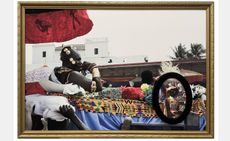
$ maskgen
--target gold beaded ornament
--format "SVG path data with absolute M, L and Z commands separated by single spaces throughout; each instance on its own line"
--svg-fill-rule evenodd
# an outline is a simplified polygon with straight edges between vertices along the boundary
M 70 54 L 70 50 L 66 48 L 63 50 L 68 56 Z
M 70 58 L 69 61 L 73 64 L 77 63 L 76 62 L 73 58 Z
M 72 52 L 67 48 L 63 48 L 65 49 L 63 51 L 68 55 Z M 71 57 L 69 60 L 73 65 L 76 64 L 77 61 L 75 60 Z M 62 46 L 63 46 L 63 45 L 62 44 Z
M 67 48 L 66 47 L 63 51 L 68 55 L 70 54 L 70 50 Z M 76 61 L 72 58 L 69 59 L 69 60 L 72 64 L 76 64 Z

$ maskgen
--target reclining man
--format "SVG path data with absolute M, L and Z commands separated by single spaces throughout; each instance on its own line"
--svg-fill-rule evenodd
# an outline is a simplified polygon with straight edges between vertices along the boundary
M 57 92 L 70 93 L 74 94 L 80 92 L 85 93 L 85 91 L 92 92 L 97 92 L 102 90 L 102 86 L 100 77 L 100 73 L 98 69 L 94 63 L 90 63 L 85 61 L 82 64 L 80 54 L 76 52 L 69 46 L 62 48 L 61 55 L 62 66 L 54 68 L 54 70 L 50 76 L 48 80 L 43 81 L 39 82 L 44 89 L 49 92 Z M 44 124 L 48 123 L 48 130 L 62 130 L 67 129 L 68 125 L 68 118 L 75 124 L 78 129 L 83 130 L 89 130 L 79 118 L 74 114 L 75 108 L 69 104 L 67 99 L 65 97 L 55 96 L 47 96 L 36 94 L 32 95 L 26 96 L 26 117 L 27 123 L 32 122 L 32 127 L 30 123 L 27 129 L 38 130 L 44 129 Z
M 82 63 L 80 54 L 72 49 L 70 48 L 72 47 L 68 46 L 62 49 L 60 56 L 61 56 L 62 65 L 63 66 L 54 68 L 54 70 L 49 79 L 54 82 L 57 83 L 62 84 L 66 84 L 71 83 L 79 86 L 79 88 L 81 87 L 85 90 L 89 92 L 97 92 L 102 90 L 102 85 L 100 77 L 100 73 L 95 63 L 90 63 L 85 61 Z

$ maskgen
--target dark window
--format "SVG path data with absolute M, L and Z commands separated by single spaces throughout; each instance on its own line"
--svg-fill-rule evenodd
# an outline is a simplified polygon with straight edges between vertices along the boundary
M 94 54 L 97 55 L 98 53 L 98 48 L 94 48 Z
M 148 57 L 144 57 L 144 61 L 147 62 L 148 62 Z
M 43 58 L 46 57 L 46 51 L 44 51 L 43 50 L 42 55 Z
M 112 63 L 112 59 L 109 59 L 108 63 Z

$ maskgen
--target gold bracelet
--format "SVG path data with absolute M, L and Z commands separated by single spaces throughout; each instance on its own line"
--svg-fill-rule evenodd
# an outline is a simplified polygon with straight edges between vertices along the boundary
M 92 77 L 100 77 L 100 73 L 98 68 L 93 68 L 92 73 Z
M 97 88 L 96 86 L 96 82 L 94 81 L 92 81 L 91 88 L 91 92 L 95 92 Z

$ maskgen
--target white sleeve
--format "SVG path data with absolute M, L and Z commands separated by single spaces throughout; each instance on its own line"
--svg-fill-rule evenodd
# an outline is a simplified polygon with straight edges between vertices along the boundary
M 93 77 L 91 73 L 87 71 L 85 77 L 91 80 L 92 80 Z
M 201 99 L 202 101 L 206 101 L 207 99 L 205 94 L 202 94 Z
M 82 96 L 85 95 L 86 92 L 85 91 L 83 88 L 77 85 L 70 84 L 66 84 L 64 87 L 63 94 L 67 94 L 72 95 L 77 94 Z
M 64 89 L 64 85 L 62 84 L 58 84 L 53 82 L 49 80 L 43 80 L 39 81 L 39 83 L 43 88 L 44 89 L 48 92 L 61 92 L 62 93 Z

